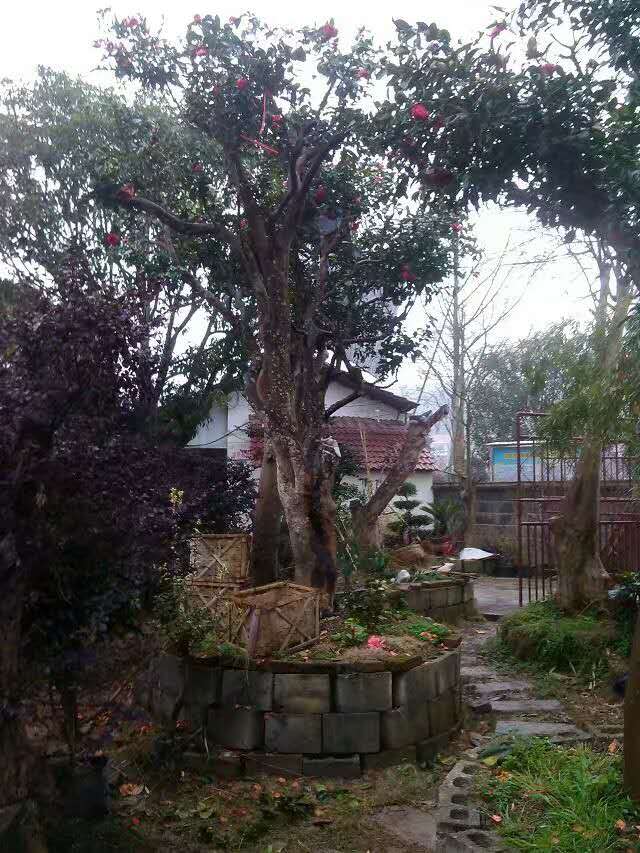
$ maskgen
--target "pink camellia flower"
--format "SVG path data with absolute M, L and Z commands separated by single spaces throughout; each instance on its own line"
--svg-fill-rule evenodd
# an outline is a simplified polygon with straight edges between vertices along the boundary
M 104 242 L 106 246 L 111 248 L 115 247 L 119 245 L 121 241 L 120 235 L 115 232 L 111 231 L 106 234 L 104 238 Z
M 245 219 L 241 219 L 239 223 L 239 226 L 241 230 L 246 230 L 248 227 L 248 221 Z
M 125 26 L 132 29 L 138 27 L 139 25 L 139 20 L 135 17 L 130 17 L 123 22 Z
M 249 81 L 243 77 L 236 80 L 236 88 L 241 92 L 246 90 L 249 85 Z
M 194 162 L 191 167 L 194 174 L 202 173 L 204 171 L 204 167 L 202 163 L 200 162 Z
M 218 85 L 214 85 L 212 89 L 212 94 L 216 97 L 220 95 L 221 91 L 221 87 Z
M 553 75 L 557 70 L 558 67 L 554 64 L 550 63 L 546 63 L 541 65 L 539 70 L 543 74 L 549 76 Z
M 455 222 L 456 223 L 452 223 L 451 228 L 455 233 L 461 233 L 463 229 L 463 227 L 461 223 Z
M 350 223 L 350 230 L 354 232 L 358 230 L 360 225 L 359 221 L 355 220 Z
M 338 35 L 338 31 L 332 23 L 328 22 L 320 28 L 320 33 L 324 41 L 328 41 Z
M 207 56 L 209 51 L 206 45 L 199 45 L 193 49 L 192 53 L 192 57 L 196 58 L 197 57 Z
M 441 114 L 437 114 L 433 122 L 434 129 L 438 130 L 443 128 L 447 125 L 444 116 Z
M 195 24 L 199 24 L 202 22 L 202 18 L 200 14 L 195 14 L 193 19 L 193 23 Z
M 272 124 L 277 127 L 278 126 L 282 123 L 283 119 L 284 118 L 282 114 L 272 114 L 270 119 Z
M 356 77 L 359 79 L 363 79 L 368 80 L 370 77 L 370 72 L 368 69 L 364 68 L 359 68 L 356 73 Z
M 317 204 L 322 204 L 326 199 L 327 195 L 326 188 L 321 185 L 317 187 L 314 195 L 314 199 Z
M 410 111 L 411 118 L 418 121 L 426 121 L 429 117 L 430 113 L 424 104 L 420 103 L 416 103 L 411 106 Z
M 507 29 L 506 23 L 502 22 L 495 27 L 490 33 L 490 38 L 493 39 L 500 35 L 504 31 Z
M 229 23 L 233 26 L 237 27 L 240 23 L 241 19 L 242 18 L 233 16 L 229 18 Z
M 384 649 L 384 643 L 382 638 L 375 635 L 371 635 L 368 639 L 367 644 L 368 649 Z

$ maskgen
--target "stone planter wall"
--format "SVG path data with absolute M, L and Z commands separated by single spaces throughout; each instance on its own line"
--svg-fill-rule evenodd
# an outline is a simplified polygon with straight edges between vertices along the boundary
M 429 762 L 448 742 L 450 733 L 458 727 L 461 717 L 460 672 L 460 652 L 456 648 L 427 663 L 413 657 L 396 658 L 391 661 L 350 664 L 331 662 L 298 663 L 269 661 L 250 669 L 237 669 L 222 661 L 191 660 L 170 655 L 159 657 L 152 666 L 148 699 L 153 715 L 165 722 L 187 718 L 195 729 L 205 726 L 208 745 L 217 747 L 210 756 L 191 754 L 190 762 L 210 763 L 210 771 L 240 776 L 244 771 L 295 775 L 356 777 L 367 770 L 411 760 Z
M 398 587 L 404 594 L 408 607 L 437 621 L 452 624 L 456 624 L 461 620 L 476 614 L 473 584 L 472 578 L 456 576 L 440 581 L 430 581 L 419 583 L 398 584 Z

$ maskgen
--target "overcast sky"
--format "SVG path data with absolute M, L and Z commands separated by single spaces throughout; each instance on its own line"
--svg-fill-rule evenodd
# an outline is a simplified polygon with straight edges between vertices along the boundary
M 255 0 L 249 7 L 235 2 L 212 3 L 179 0 L 132 0 L 131 4 L 119 3 L 111 5 L 119 16 L 141 14 L 158 24 L 163 16 L 168 35 L 179 35 L 195 14 L 218 13 L 224 19 L 250 9 L 265 20 L 282 25 L 318 25 L 333 17 L 342 37 L 346 38 L 363 24 L 382 42 L 393 34 L 392 14 L 410 21 L 425 20 L 449 29 L 454 37 L 468 38 L 491 27 L 497 14 L 486 0 L 406 0 L 393 4 L 372 2 L 368 0 L 327 0 L 313 8 L 307 3 Z M 80 74 L 96 82 L 111 83 L 110 78 L 93 71 L 99 54 L 91 45 L 97 36 L 96 10 L 107 4 L 86 0 L 32 0 L 28 4 L 0 0 L 0 77 L 31 77 L 38 63 Z M 550 265 L 530 282 L 531 265 L 526 264 L 514 269 L 513 291 L 527 291 L 518 307 L 496 333 L 516 338 L 564 317 L 587 318 L 589 306 L 585 296 L 585 283 L 572 261 Z M 482 212 L 476 223 L 478 239 L 490 254 L 499 253 L 511 233 L 512 245 L 526 240 L 533 224 L 526 215 L 497 209 Z M 416 368 L 409 366 L 402 371 L 401 380 L 404 387 L 419 384 Z M 546 249 L 543 235 L 536 244 L 536 251 Z M 518 258 L 511 255 L 510 262 L 517 263 Z M 413 321 L 420 322 L 420 316 L 414 316 Z

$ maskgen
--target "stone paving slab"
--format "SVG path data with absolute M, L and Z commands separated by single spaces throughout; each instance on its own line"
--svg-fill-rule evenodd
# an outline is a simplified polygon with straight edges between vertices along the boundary
M 497 696 L 503 694 L 507 694 L 512 695 L 518 693 L 531 692 L 531 686 L 528 682 L 520 681 L 496 681 L 479 684 L 477 683 L 471 685 L 474 691 L 483 696 Z
M 391 835 L 411 845 L 415 845 L 419 850 L 433 851 L 435 847 L 436 835 L 436 814 L 409 807 L 389 807 L 375 814 L 372 819 Z
M 473 665 L 471 666 L 461 666 L 461 677 L 465 680 L 469 680 L 477 678 L 490 678 L 496 676 L 496 671 L 486 666 L 478 665 Z
M 496 735 L 512 734 L 527 737 L 548 737 L 555 743 L 569 743 L 590 740 L 591 736 L 579 729 L 575 725 L 561 723 L 515 720 L 498 721 L 495 731 Z
M 490 703 L 492 711 L 498 713 L 530 714 L 560 712 L 564 710 L 560 701 L 553 699 L 544 700 L 532 699 L 496 700 L 491 699 Z

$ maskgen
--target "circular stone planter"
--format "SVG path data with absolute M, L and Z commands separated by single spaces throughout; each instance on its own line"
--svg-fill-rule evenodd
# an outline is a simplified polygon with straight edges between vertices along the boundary
M 147 701 L 154 716 L 164 722 L 186 718 L 195 730 L 204 725 L 208 745 L 217 747 L 208 754 L 188 753 L 187 764 L 228 776 L 259 772 L 324 777 L 356 778 L 364 771 L 407 761 L 430 762 L 447 744 L 451 733 L 458 729 L 461 718 L 460 649 L 453 649 L 426 663 L 417 657 L 401 656 L 388 660 L 355 663 L 267 661 L 240 668 L 225 660 L 180 658 L 166 653 L 153 661 L 147 687 Z
M 474 596 L 473 580 L 470 576 L 456 575 L 443 580 L 429 581 L 396 585 L 397 589 L 401 590 L 405 597 L 408 607 L 437 621 L 452 624 L 456 624 L 463 619 L 476 615 Z

